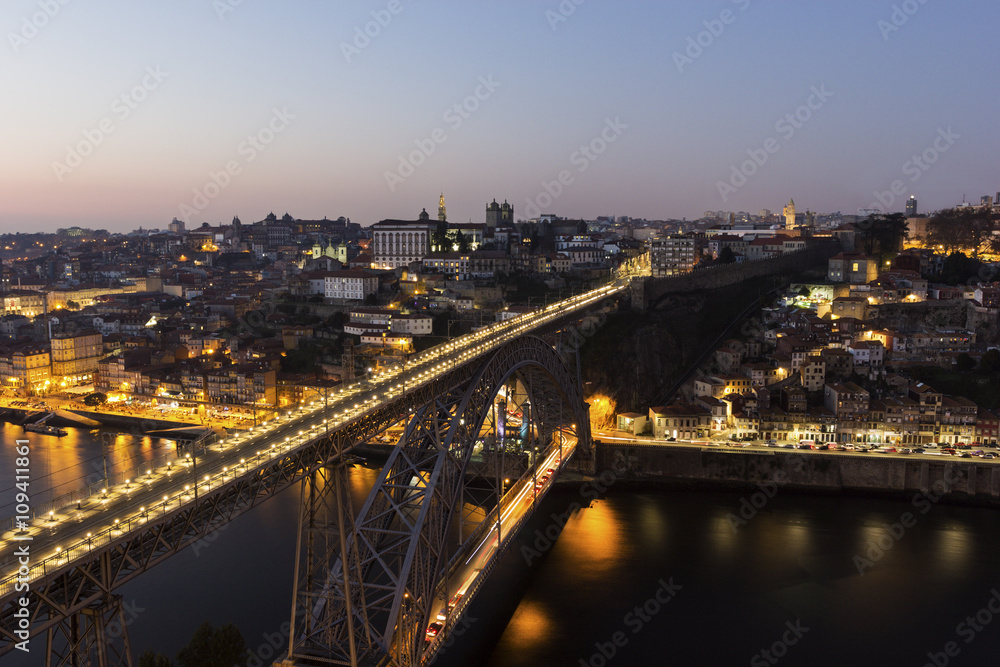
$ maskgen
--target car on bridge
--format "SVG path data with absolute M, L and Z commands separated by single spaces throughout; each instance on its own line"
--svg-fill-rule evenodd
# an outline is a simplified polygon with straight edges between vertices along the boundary
M 432 641 L 437 635 L 443 627 L 443 623 L 437 621 L 430 624 L 427 629 L 425 635 L 425 641 Z

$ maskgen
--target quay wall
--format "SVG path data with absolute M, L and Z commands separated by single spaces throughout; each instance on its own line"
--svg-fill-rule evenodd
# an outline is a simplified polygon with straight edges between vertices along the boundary
M 1000 506 L 1000 464 L 976 458 L 964 459 L 945 456 L 935 459 L 868 453 L 846 453 L 802 452 L 780 449 L 762 451 L 720 447 L 699 448 L 688 446 L 626 444 L 595 441 L 592 473 L 597 476 L 611 472 L 617 480 L 640 482 L 664 482 L 680 486 L 725 487 L 752 487 L 773 481 L 784 487 L 825 492 L 843 492 L 876 495 L 910 496 L 917 493 L 930 493 L 959 502 Z

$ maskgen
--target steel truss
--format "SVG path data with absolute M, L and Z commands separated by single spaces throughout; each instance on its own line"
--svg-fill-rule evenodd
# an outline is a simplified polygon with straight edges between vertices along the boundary
M 372 576 L 376 565 L 388 574 L 381 597 L 372 591 L 380 631 L 372 633 L 373 651 L 384 653 L 391 639 L 385 614 L 405 612 L 408 620 L 427 615 L 426 603 L 411 610 L 412 601 L 399 593 L 415 572 L 425 579 L 440 569 L 440 540 L 447 522 L 437 526 L 435 522 L 451 516 L 471 450 L 472 425 L 457 424 L 447 415 L 468 413 L 480 425 L 483 416 L 474 410 L 493 396 L 503 380 L 528 366 L 535 366 L 571 408 L 578 428 L 579 454 L 589 457 L 589 432 L 578 377 L 570 374 L 549 345 L 537 338 L 522 335 L 488 356 L 472 359 L 429 382 L 398 395 L 391 403 L 378 405 L 286 453 L 276 455 L 198 497 L 173 510 L 144 514 L 142 520 L 114 533 L 112 540 L 54 566 L 50 564 L 40 576 L 33 571 L 29 598 L 30 636 L 33 640 L 79 614 L 103 604 L 115 590 L 167 558 L 202 539 L 267 498 L 341 460 L 352 449 L 366 443 L 392 425 L 416 413 L 423 415 L 420 427 L 410 427 L 401 447 L 396 448 L 379 484 L 384 489 L 376 505 L 364 509 L 374 517 L 381 513 L 384 529 L 376 520 L 356 542 L 360 557 L 352 566 L 364 565 L 365 580 Z M 0 597 L 0 657 L 16 649 L 20 592 L 6 591 Z M 432 532 L 419 539 L 398 537 L 397 550 L 406 548 L 406 556 L 398 562 L 389 558 L 393 522 L 401 520 L 407 507 L 414 512 L 411 536 Z M 536 328 L 537 332 L 554 331 L 579 317 L 579 310 L 569 310 Z M 419 471 L 428 491 L 403 491 L 405 470 Z M 240 445 L 241 450 L 266 450 L 273 442 L 265 432 Z M 416 493 L 431 500 L 426 506 L 407 495 Z M 356 640 L 359 627 L 376 631 L 378 625 L 365 622 L 354 630 Z M 355 586 L 349 595 L 361 602 L 362 590 Z M 442 453 L 454 448 L 451 459 L 438 461 Z M 586 307 L 591 310 L 609 302 L 611 297 Z M 463 401 L 461 411 L 455 413 L 459 395 Z M 539 393 L 538 407 L 548 404 Z M 326 409 L 332 417 L 336 407 Z M 344 606 L 343 594 L 337 604 Z M 436 404 L 438 413 L 428 408 Z
M 134 667 L 127 631 L 129 621 L 126 617 L 120 595 L 110 595 L 99 601 L 96 605 L 84 608 L 80 613 L 63 619 L 46 631 L 46 656 L 45 667 Z
M 450 377 L 439 383 L 430 400 L 416 408 L 357 518 L 342 509 L 350 506 L 341 493 L 319 493 L 330 485 L 327 477 L 312 483 L 303 503 L 299 540 L 302 563 L 297 570 L 293 618 L 303 619 L 293 629 L 286 665 L 419 665 L 425 648 L 423 632 L 436 610 L 432 607 L 449 565 L 449 553 L 461 553 L 475 534 L 458 547 L 449 543 L 449 529 L 465 498 L 466 470 L 478 435 L 494 407 L 494 400 L 501 387 L 513 379 L 525 387 L 532 412 L 532 436 L 548 443 L 556 429 L 573 421 L 582 454 L 589 453 L 589 423 L 578 376 L 568 370 L 550 344 L 536 337 L 523 336 L 501 347 L 468 377 Z M 319 501 L 340 499 L 339 508 L 319 507 Z M 320 516 L 336 514 L 336 529 Z
M 51 627 L 97 603 L 114 590 L 174 554 L 203 539 L 257 504 L 309 476 L 318 469 L 340 460 L 355 447 L 362 445 L 432 400 L 443 385 L 467 382 L 477 371 L 472 363 L 457 368 L 438 379 L 400 396 L 391 403 L 379 406 L 289 452 L 276 455 L 252 470 L 200 494 L 197 500 L 166 512 L 148 512 L 142 522 L 116 532 L 116 540 L 94 548 L 87 555 L 75 555 L 71 561 L 47 569 L 43 576 L 32 580 L 29 605 L 31 638 L 41 636 Z M 2 596 L 0 616 L 0 656 L 14 650 L 19 619 L 13 615 L 19 610 L 18 598 L 22 594 L 13 592 Z M 271 442 L 266 433 L 241 446 L 249 451 L 267 450 Z

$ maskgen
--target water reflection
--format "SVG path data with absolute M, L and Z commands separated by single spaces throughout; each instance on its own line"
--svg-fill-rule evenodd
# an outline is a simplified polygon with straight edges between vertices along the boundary
M 28 439 L 30 448 L 31 492 L 32 504 L 37 507 L 53 499 L 105 478 L 105 471 L 111 476 L 141 467 L 146 463 L 170 455 L 176 451 L 176 443 L 172 440 L 154 438 L 140 434 L 133 435 L 115 430 L 67 427 L 65 436 L 60 437 L 26 432 L 20 425 L 2 422 L 2 445 L 0 449 L 0 471 L 12 471 L 15 467 L 15 440 Z M 0 480 L 0 518 L 11 516 L 15 490 L 13 475 L 8 475 Z
M 622 559 L 628 556 L 631 548 L 622 531 L 622 522 L 613 505 L 603 500 L 594 500 L 589 507 L 584 508 L 570 518 L 558 542 L 559 548 L 571 551 L 579 556 L 579 563 L 574 576 L 589 579 L 599 579 L 618 568 Z
M 667 492 L 651 496 L 618 489 L 567 524 L 555 547 L 529 570 L 532 583 L 488 659 L 487 667 L 584 663 L 623 623 L 624 614 L 649 598 L 659 577 L 671 576 L 684 587 L 673 602 L 615 653 L 614 664 L 665 664 L 710 665 L 747 664 L 756 653 L 780 637 L 785 623 L 800 620 L 811 630 L 781 664 L 812 665 L 924 664 L 927 654 L 955 639 L 955 622 L 978 610 L 1000 579 L 1000 513 L 991 508 L 934 505 L 924 516 L 907 501 L 860 497 L 781 495 L 744 523 L 728 521 L 740 509 L 740 493 Z M 990 631 L 962 650 L 963 664 L 989 664 L 1000 647 L 1000 632 Z M 895 526 L 906 512 L 913 512 L 915 521 L 901 533 Z M 545 506 L 544 515 L 562 510 Z

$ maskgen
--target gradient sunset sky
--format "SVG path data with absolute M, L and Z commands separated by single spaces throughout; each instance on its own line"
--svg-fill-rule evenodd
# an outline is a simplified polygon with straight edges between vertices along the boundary
M 854 213 L 899 179 L 906 190 L 889 208 L 902 211 L 902 198 L 915 193 L 924 212 L 1000 191 L 1000 130 L 997 125 L 1000 4 L 993 0 L 855 0 L 812 2 L 733 0 L 658 2 L 555 0 L 346 2 L 237 0 L 110 1 L 6 0 L 0 13 L 4 36 L 0 59 L 4 94 L 0 103 L 0 231 L 48 231 L 75 225 L 119 231 L 166 226 L 175 215 L 189 224 L 260 220 L 270 211 L 302 218 L 347 217 L 366 226 L 384 218 L 414 219 L 424 206 L 433 214 L 443 190 L 450 220 L 482 222 L 487 201 L 508 199 L 520 218 L 539 210 L 568 217 L 698 218 L 705 210 L 779 210 L 792 196 L 801 210 Z M 719 189 L 752 154 L 768 159 L 732 192 Z M 909 161 L 926 152 L 937 160 L 924 168 Z M 418 148 L 413 173 L 400 167 Z M 804 122 L 781 121 L 798 110 Z M 603 153 L 579 152 L 589 144 Z

